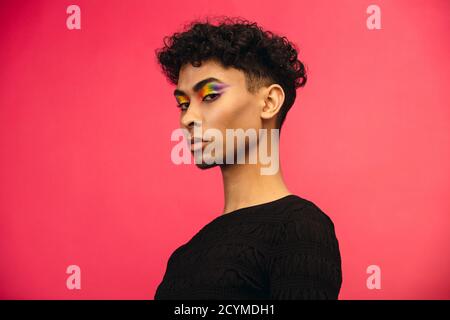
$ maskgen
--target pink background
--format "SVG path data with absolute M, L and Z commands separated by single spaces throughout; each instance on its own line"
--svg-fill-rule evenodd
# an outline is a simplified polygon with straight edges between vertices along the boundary
M 179 124 L 171 87 L 163 77 L 155 60 L 154 49 L 161 46 L 163 37 L 179 30 L 182 24 L 207 14 L 239 16 L 256 21 L 266 28 L 285 35 L 300 47 L 300 57 L 307 64 L 309 79 L 306 87 L 299 90 L 297 102 L 289 113 L 281 137 L 281 164 L 291 191 L 314 202 L 333 219 L 341 248 L 343 277 L 340 299 L 450 299 L 450 196 L 449 21 L 449 1 L 376 0 L 372 1 L 211 1 L 12 1 L 1 1 L 0 10 L 0 299 L 152 299 L 165 271 L 167 260 L 174 249 L 187 241 L 204 225 L 220 214 L 223 206 L 223 193 L 219 168 L 202 172 L 193 165 L 176 166 L 170 161 L 171 133 Z M 81 30 L 67 30 L 66 25 L 66 7 L 75 3 L 81 7 Z M 81 267 L 81 290 L 67 290 L 65 269 L 72 263 Z M 366 29 L 367 8 L 372 3 L 381 7 L 382 30 Z M 380 291 L 366 288 L 366 267 L 379 264 L 382 272 Z

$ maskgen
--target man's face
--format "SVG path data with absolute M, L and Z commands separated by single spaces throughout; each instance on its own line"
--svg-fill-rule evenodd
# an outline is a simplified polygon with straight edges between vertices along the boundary
M 213 156 L 222 158 L 224 164 L 226 159 L 226 153 L 232 150 L 236 156 L 236 141 L 226 141 L 226 129 L 241 129 L 245 130 L 252 128 L 258 132 L 262 125 L 262 120 L 260 115 L 264 100 L 257 93 L 253 94 L 248 91 L 245 76 L 243 72 L 234 68 L 225 68 L 219 63 L 213 60 L 203 61 L 200 67 L 195 67 L 190 64 L 185 64 L 180 70 L 177 88 L 174 93 L 177 100 L 177 104 L 180 108 L 180 127 L 188 130 L 193 138 L 199 136 L 194 134 L 194 125 L 201 125 L 201 138 L 207 129 L 214 128 L 221 132 L 223 139 L 223 149 Z M 203 162 L 196 165 L 201 168 L 213 167 L 218 164 L 207 164 Z M 203 142 L 194 146 L 205 148 L 210 142 Z M 227 144 L 235 145 L 231 150 L 227 148 Z

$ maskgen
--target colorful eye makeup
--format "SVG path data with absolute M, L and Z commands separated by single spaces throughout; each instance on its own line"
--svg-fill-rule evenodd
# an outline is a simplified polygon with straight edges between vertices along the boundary
M 207 100 L 204 98 L 210 95 L 215 95 L 220 96 L 223 89 L 230 86 L 213 78 L 209 78 L 204 80 L 203 80 L 198 83 L 194 86 L 193 91 L 197 93 L 201 101 L 214 101 L 215 98 Z M 190 99 L 183 91 L 176 89 L 174 92 L 178 105 L 181 110 L 185 110 L 185 104 L 189 105 Z
M 189 101 L 189 100 L 186 96 L 182 95 L 177 95 L 176 98 L 178 105 L 185 104 L 183 103 L 188 103 Z
M 229 85 L 225 85 L 227 84 L 216 82 L 210 82 L 206 84 L 199 90 L 199 95 L 201 99 L 210 94 L 216 94 L 222 92 L 220 91 Z

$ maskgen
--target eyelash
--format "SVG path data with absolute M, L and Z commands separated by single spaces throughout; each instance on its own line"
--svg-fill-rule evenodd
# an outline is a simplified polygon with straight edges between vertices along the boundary
M 222 94 L 218 93 L 210 93 L 212 94 L 205 95 L 202 101 L 211 102 L 217 100 L 220 96 Z M 183 105 L 187 104 L 189 103 L 182 103 L 182 104 L 178 104 L 177 106 L 180 110 L 181 111 L 185 111 L 187 110 L 183 108 Z M 209 100 L 204 100 L 208 97 L 212 96 L 214 97 Z

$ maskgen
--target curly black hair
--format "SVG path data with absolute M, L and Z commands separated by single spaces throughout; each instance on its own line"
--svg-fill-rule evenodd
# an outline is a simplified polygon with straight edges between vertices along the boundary
M 185 63 L 190 63 L 194 66 L 200 66 L 202 62 L 211 59 L 218 61 L 225 67 L 233 67 L 245 73 L 247 89 L 253 93 L 262 86 L 278 83 L 283 89 L 285 94 L 285 100 L 277 116 L 277 128 L 281 129 L 288 111 L 292 106 L 296 97 L 296 89 L 305 85 L 307 79 L 304 64 L 298 59 L 296 46 L 285 37 L 277 35 L 269 31 L 265 31 L 256 23 L 240 18 L 225 17 L 219 20 L 217 26 L 208 18 L 204 21 L 197 20 L 186 25 L 183 31 L 164 38 L 164 46 L 155 52 L 158 61 L 162 68 L 163 72 L 171 83 L 177 85 L 180 69 Z

